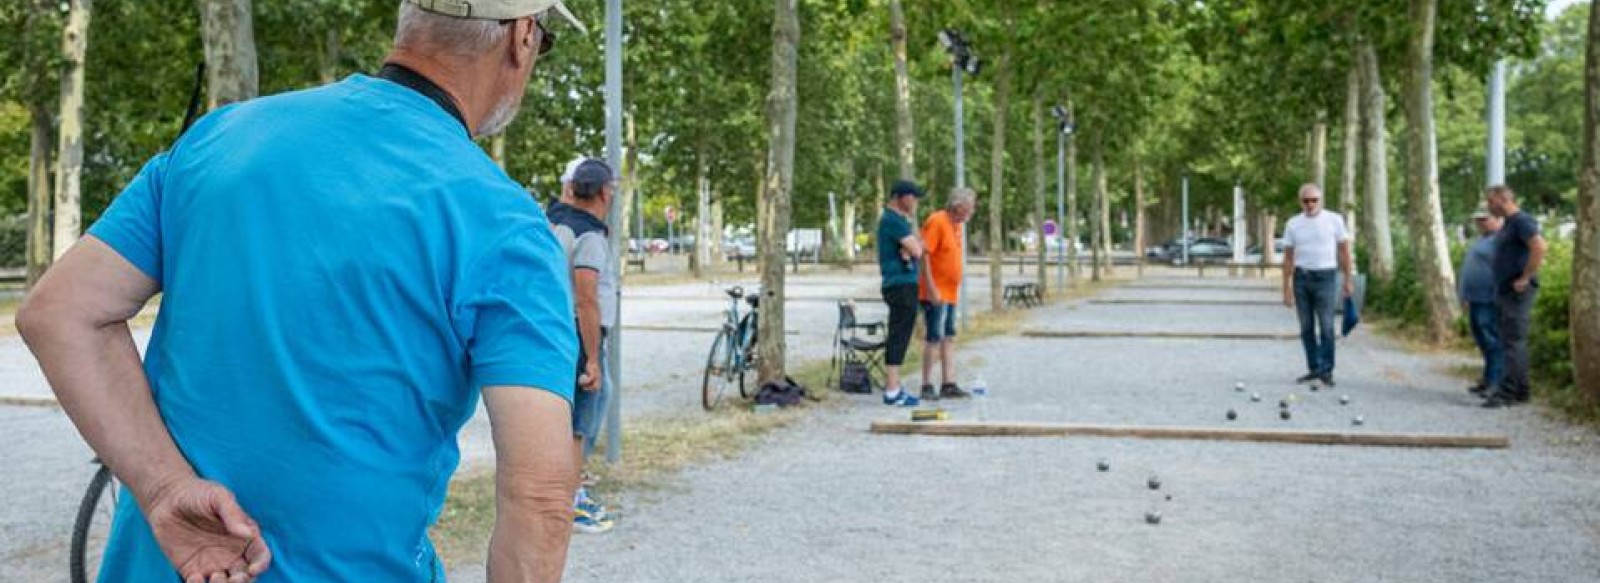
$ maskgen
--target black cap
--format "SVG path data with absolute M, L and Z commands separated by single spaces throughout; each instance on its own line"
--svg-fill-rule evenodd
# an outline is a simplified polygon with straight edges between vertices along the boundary
M 613 176 L 611 169 L 608 164 L 598 159 L 591 158 L 583 161 L 573 171 L 572 181 L 574 188 L 574 194 L 581 198 L 588 198 L 598 194 L 604 186 L 612 182 Z
M 925 192 L 923 188 L 914 182 L 909 180 L 897 180 L 893 185 L 890 191 L 892 196 L 896 197 L 909 195 L 921 198 L 925 196 Z

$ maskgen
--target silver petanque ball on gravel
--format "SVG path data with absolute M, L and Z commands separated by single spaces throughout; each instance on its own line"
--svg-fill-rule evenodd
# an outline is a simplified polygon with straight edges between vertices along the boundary
M 1258 393 L 1252 393 L 1251 398 L 1251 402 L 1258 402 L 1262 401 L 1262 396 Z
M 1109 471 L 1110 467 L 1110 462 L 1105 459 L 1099 459 L 1096 466 L 1098 471 L 1103 472 Z
M 1352 425 L 1356 426 L 1360 426 L 1364 425 L 1364 417 L 1360 415 L 1356 415 L 1352 420 Z
M 1226 419 L 1230 421 L 1236 420 L 1238 415 L 1236 411 L 1232 409 L 1228 409 L 1225 415 Z
M 1245 383 L 1241 382 L 1237 382 L 1234 386 L 1235 392 L 1243 392 L 1245 389 Z
M 1290 420 L 1292 416 L 1290 411 L 1288 409 L 1284 409 L 1280 411 L 1280 418 L 1283 420 Z
M 1145 514 L 1145 520 L 1147 524 L 1156 525 L 1160 524 L 1162 517 L 1161 512 L 1150 511 Z
M 1161 481 L 1158 476 L 1153 475 L 1148 478 L 1147 482 L 1147 486 L 1152 490 L 1158 490 L 1161 486 Z
M 1347 395 L 1342 395 L 1340 398 L 1340 405 L 1348 405 L 1352 399 Z

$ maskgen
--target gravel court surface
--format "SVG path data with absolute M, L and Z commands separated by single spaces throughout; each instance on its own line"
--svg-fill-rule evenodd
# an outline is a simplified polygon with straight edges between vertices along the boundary
M 870 435 L 864 429 L 874 419 L 905 418 L 863 397 L 849 411 L 812 416 L 796 430 L 781 432 L 738 459 L 690 469 L 666 492 L 631 494 L 621 505 L 633 510 L 610 535 L 575 537 L 568 581 L 1020 581 L 1213 581 L 1593 581 L 1600 573 L 1600 454 L 1594 432 L 1550 420 L 1533 407 L 1491 412 L 1474 408 L 1461 380 L 1445 372 L 1463 358 L 1407 354 L 1386 340 L 1359 332 L 1340 347 L 1339 388 L 1314 394 L 1289 382 L 1304 365 L 1296 342 L 1201 340 L 993 338 L 961 351 L 971 377 L 984 377 L 995 393 L 982 403 L 944 403 L 957 419 L 989 419 L 1227 427 L 1222 414 L 1230 406 L 1247 415 L 1234 425 L 1280 428 L 1508 434 L 1509 450 L 1446 450 L 1084 438 L 953 438 Z M 1036 310 L 1033 323 L 1116 317 L 1162 324 L 1169 314 L 1081 304 Z M 1291 391 L 1300 395 L 1290 423 L 1276 419 L 1277 399 Z M 1290 319 L 1283 308 L 1263 307 L 1252 318 Z M 481 581 L 481 567 L 454 572 L 456 581 Z M 1348 414 L 1359 409 L 1368 419 L 1362 428 L 1350 427 Z M 1161 525 L 1146 525 L 1146 511 L 1162 512 Z M 1150 474 L 1164 481 L 1159 492 L 1146 489 Z M 1218 316 L 1214 327 L 1231 329 L 1237 323 Z M 1094 471 L 1101 458 L 1111 461 L 1111 472 Z M 1355 400 L 1348 408 L 1336 403 L 1344 392 Z M 1263 403 L 1248 403 L 1249 392 L 1262 392 Z
M 0 459 L 7 469 L 0 477 L 0 582 L 64 580 L 67 542 L 76 508 L 93 471 L 92 454 L 61 411 L 51 408 L 0 405 Z M 731 283 L 753 288 L 753 280 L 635 287 L 625 291 L 624 308 L 625 418 L 652 415 L 700 415 L 699 379 L 714 332 L 626 330 L 627 325 L 718 326 L 726 304 L 721 289 Z M 879 281 L 875 269 L 858 269 L 853 273 L 831 272 L 790 276 L 797 285 L 791 294 L 818 299 L 792 303 L 789 310 L 790 329 L 800 333 L 788 337 L 793 363 L 828 359 L 837 310 L 830 297 L 877 297 Z M 53 397 L 34 359 L 18 336 L 0 336 L 0 395 L 39 398 Z M 482 407 L 461 431 L 462 472 L 477 469 L 493 463 L 492 435 Z M 972 286 L 973 308 L 979 311 L 987 305 L 987 279 L 974 278 Z M 862 319 L 883 319 L 886 308 L 879 302 L 860 302 L 858 308 Z M 148 343 L 149 328 L 133 330 L 141 350 Z M 666 296 L 668 301 L 646 300 Z
M 78 503 L 93 474 L 92 452 L 79 438 L 64 414 L 55 409 L 28 407 L 0 407 L 0 423 L 5 470 L 0 473 L 0 545 L 0 581 L 13 582 L 66 581 L 67 545 Z

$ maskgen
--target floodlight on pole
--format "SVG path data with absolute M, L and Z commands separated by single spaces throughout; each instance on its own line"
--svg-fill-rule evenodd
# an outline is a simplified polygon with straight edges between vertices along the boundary
M 957 188 L 965 188 L 965 166 L 962 83 L 963 74 L 976 75 L 980 68 L 977 57 L 973 55 L 966 41 L 956 28 L 948 28 L 938 32 L 938 40 L 941 45 L 952 58 L 952 78 L 954 101 L 955 182 Z M 967 227 L 964 221 L 960 226 L 960 242 L 962 273 L 959 296 L 955 305 L 955 316 L 957 325 L 964 328 L 966 318 L 964 306 L 968 288 L 966 275 L 968 262 L 967 251 Z

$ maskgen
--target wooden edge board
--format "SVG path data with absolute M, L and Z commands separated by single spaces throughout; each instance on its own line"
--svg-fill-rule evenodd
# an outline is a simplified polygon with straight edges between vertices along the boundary
M 1021 332 L 1022 337 L 1043 338 L 1148 338 L 1193 339 L 1256 340 L 1298 340 L 1300 335 L 1289 333 L 1208 332 L 1152 332 L 1130 331 L 1105 331 L 1087 330 L 1067 331 L 1028 329 Z
M 623 325 L 622 330 L 627 331 L 679 332 L 700 333 L 715 333 L 720 331 L 721 327 L 709 326 L 660 325 L 646 324 L 639 324 L 635 325 Z M 791 336 L 796 336 L 800 333 L 795 330 L 788 330 L 784 335 Z
M 1087 303 L 1094 304 L 1158 305 L 1213 305 L 1236 306 L 1266 306 L 1281 305 L 1282 301 L 1258 300 L 1205 300 L 1183 299 L 1155 299 L 1133 298 L 1109 298 L 1091 300 Z
M 1310 444 L 1437 448 L 1469 448 L 1504 449 L 1510 446 L 1509 439 L 1502 435 L 1474 435 L 1313 431 L 1157 426 L 1132 426 L 1014 422 L 918 422 L 874 421 L 869 432 L 881 434 L 907 434 L 945 436 L 1081 436 L 1156 439 L 1231 441 Z
M 8 396 L 0 396 L 0 406 L 42 407 L 47 408 L 59 408 L 60 406 L 56 399 L 49 397 L 30 397 Z

